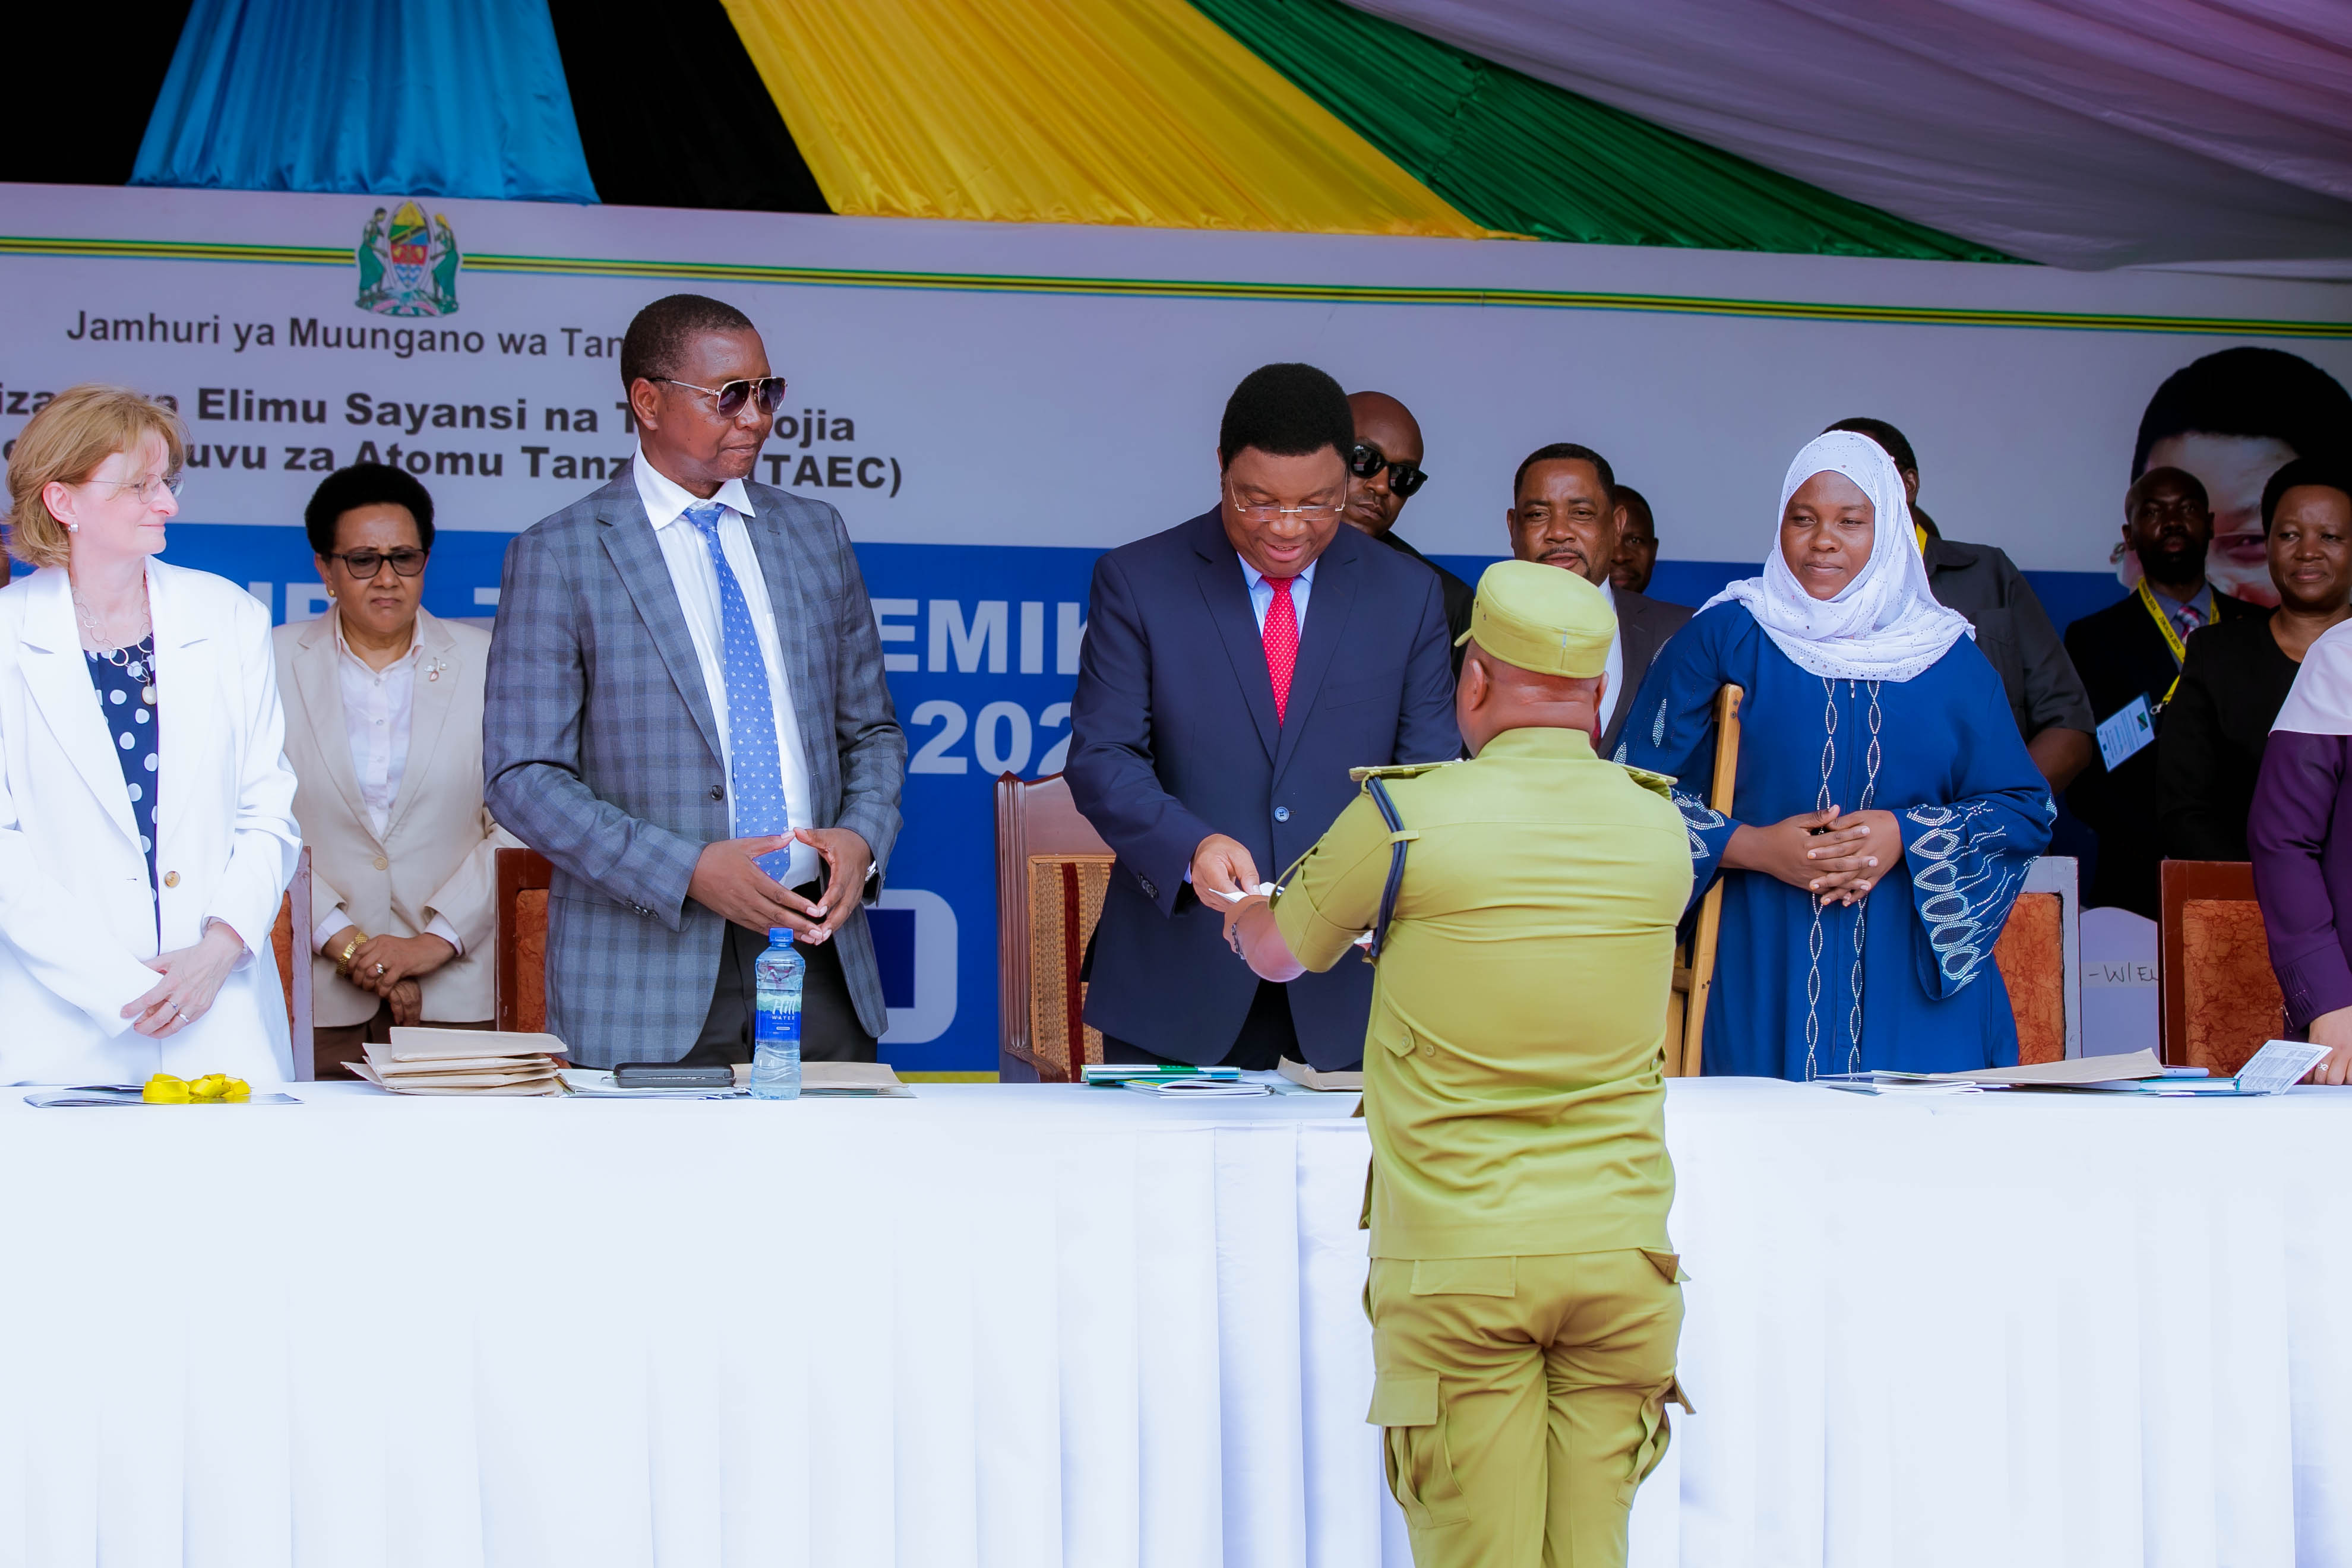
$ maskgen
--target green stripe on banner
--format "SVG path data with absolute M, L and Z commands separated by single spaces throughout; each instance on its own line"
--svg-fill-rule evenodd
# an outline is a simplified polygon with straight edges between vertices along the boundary
M 471 272 L 884 289 L 1370 305 L 1449 306 L 1635 312 L 1775 320 L 2330 340 L 2352 339 L 2352 321 L 2175 317 L 1949 307 L 1853 304 L 1560 290 L 937 273 L 674 261 L 475 254 L 465 257 L 464 268 Z M 337 247 L 0 237 L 0 256 L 253 263 L 349 267 L 353 252 Z
M 1618 110 L 1548 84 L 1333 0 L 1192 0 L 1192 4 L 1329 111 L 1471 218 L 1487 227 L 1558 241 L 1999 262 L 2007 256 L 1799 181 Z

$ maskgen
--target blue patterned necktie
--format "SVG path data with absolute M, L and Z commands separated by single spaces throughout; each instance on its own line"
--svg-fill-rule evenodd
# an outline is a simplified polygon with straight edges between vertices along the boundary
M 729 721 L 736 837 L 748 837 L 782 834 L 791 830 L 771 685 L 749 605 L 740 582 L 724 553 L 719 533 L 722 509 L 715 500 L 688 507 L 682 515 L 704 540 L 715 572 L 719 594 L 722 668 Z M 762 868 L 780 879 L 786 872 L 792 851 L 786 847 L 759 858 Z

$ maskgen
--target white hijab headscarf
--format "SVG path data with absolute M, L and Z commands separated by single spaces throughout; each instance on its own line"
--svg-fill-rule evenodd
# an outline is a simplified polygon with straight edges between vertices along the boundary
M 1968 619 L 1933 599 L 1899 473 L 1883 447 L 1861 434 L 1836 430 L 1810 441 L 1788 468 L 1774 521 L 1773 544 L 1759 577 L 1735 581 L 1707 604 L 1741 603 L 1787 658 L 1810 673 L 1834 679 L 1905 681 L 1929 668 L 1963 635 L 1976 635 Z M 1834 598 L 1814 600 L 1796 579 L 1779 548 L 1780 520 L 1791 495 L 1814 475 L 1832 470 L 1857 483 L 1872 502 L 1875 519 L 1870 559 Z
M 2352 620 L 2329 628 L 2312 643 L 2305 655 L 2273 727 L 2273 732 L 2288 731 L 2317 735 L 2352 735 Z

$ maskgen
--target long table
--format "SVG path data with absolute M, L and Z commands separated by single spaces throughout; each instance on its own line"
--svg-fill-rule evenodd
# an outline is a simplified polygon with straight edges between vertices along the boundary
M 770 1103 L 400 1100 L 361 1086 L 301 1086 L 302 1107 L 31 1110 L 12 1091 L 0 1105 L 6 1279 L 0 1285 L 0 1564 L 595 1568 L 599 1565 L 1404 1566 L 1409 1555 L 1380 1479 L 1357 1215 L 1368 1148 L 1349 1096 L 1174 1103 L 1114 1089 L 923 1084 L 913 1100 Z M 2271 1102 L 2117 1102 L 2007 1094 L 1895 1102 L 1752 1079 L 1675 1083 L 1668 1125 L 1682 1186 L 1674 1227 L 1692 1275 L 1682 1364 L 1697 1409 L 1636 1509 L 1635 1562 L 1656 1564 L 2277 1564 L 2352 1563 L 2352 1147 L 2341 1093 L 2304 1091 Z

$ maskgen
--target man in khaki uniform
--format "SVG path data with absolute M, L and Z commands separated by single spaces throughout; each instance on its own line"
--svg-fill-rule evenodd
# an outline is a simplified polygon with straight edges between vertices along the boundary
M 1385 1427 L 1389 1482 L 1406 1515 L 1419 1568 L 1596 1568 L 1624 1563 L 1633 1494 L 1664 1450 L 1682 1310 L 1677 1263 L 1665 1230 L 1674 1179 L 1663 1136 L 1662 1056 L 1675 926 L 1691 889 L 1685 833 L 1661 779 L 1598 759 L 1592 744 L 1614 621 L 1601 593 L 1579 574 L 1516 561 L 1489 567 L 1478 587 L 1455 710 L 1472 762 L 1364 771 L 1367 786 L 1272 899 L 1245 899 L 1228 917 L 1228 938 L 1261 977 L 1281 979 L 1342 962 L 1361 932 L 1376 931 L 1376 984 L 1364 1065 L 1373 1165 L 1366 1200 L 1377 1381 L 1370 1420 Z

